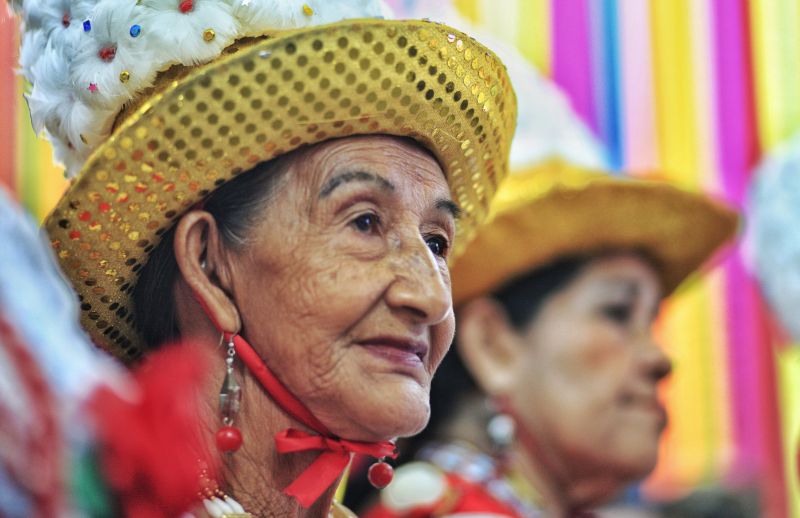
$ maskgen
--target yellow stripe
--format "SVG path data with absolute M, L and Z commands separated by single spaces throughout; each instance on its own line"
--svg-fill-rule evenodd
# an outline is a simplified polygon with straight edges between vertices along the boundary
M 518 25 L 516 42 L 519 49 L 524 56 L 535 65 L 544 76 L 551 76 L 551 11 L 550 0 L 525 0 L 518 2 Z
M 751 26 L 753 65 L 754 65 L 758 128 L 761 144 L 764 149 L 770 149 L 788 135 L 789 129 L 783 112 L 788 106 L 789 98 L 796 96 L 796 91 L 788 90 L 787 75 L 783 69 L 783 54 L 797 48 L 795 42 L 788 48 L 783 47 L 787 38 L 796 38 L 796 34 L 783 35 L 782 4 L 775 0 L 753 0 L 749 2 Z M 791 20 L 786 20 L 785 24 L 791 24 Z
M 39 198 L 37 194 L 39 163 L 39 157 L 35 149 L 35 138 L 31 129 L 29 116 L 26 102 L 16 99 L 17 125 L 17 174 L 16 183 L 20 201 L 25 208 L 34 215 L 38 212 Z M 24 80 L 18 79 L 20 93 L 25 87 Z
M 691 187 L 697 187 L 697 132 L 694 116 L 696 110 L 690 64 L 692 60 L 691 35 L 689 21 L 689 8 L 687 0 L 672 0 L 668 1 L 654 1 L 651 5 L 651 23 L 653 35 L 653 58 L 657 125 L 660 139 L 659 148 L 662 165 L 673 180 Z
M 781 39 L 780 50 L 781 63 L 780 68 L 783 77 L 783 104 L 780 111 L 782 118 L 780 138 L 784 139 L 790 138 L 800 127 L 800 43 L 797 36 L 800 32 L 800 3 L 796 0 L 780 0 L 780 28 L 777 32 Z
M 722 269 L 717 269 L 708 274 L 706 281 L 708 285 L 709 297 L 709 326 L 712 337 L 708 344 L 709 348 L 709 392 L 708 397 L 709 403 L 711 431 L 709 455 L 711 459 L 710 472 L 706 474 L 713 480 L 718 480 L 728 472 L 735 458 L 735 440 L 733 426 L 731 387 L 728 347 L 730 343 L 727 331 L 726 318 L 728 309 L 725 303 L 726 283 L 727 277 Z
M 54 165 L 52 159 L 52 150 L 50 144 L 45 140 L 36 136 L 31 126 L 27 104 L 21 96 L 16 100 L 17 106 L 17 131 L 18 141 L 17 146 L 19 159 L 17 163 L 17 182 L 20 199 L 29 212 L 40 222 L 50 212 L 66 189 L 67 183 L 63 175 L 63 169 Z M 20 93 L 23 87 L 22 79 L 20 81 Z
M 461 14 L 474 23 L 479 22 L 479 6 L 478 4 L 479 0 L 453 0 L 453 2 L 456 7 Z
M 776 355 L 780 407 L 782 416 L 782 429 L 783 447 L 785 462 L 785 475 L 788 492 L 788 506 L 790 511 L 789 516 L 800 516 L 800 481 L 798 477 L 797 451 L 800 438 L 800 347 L 787 347 Z M 759 344 L 763 346 L 768 346 L 768 344 Z
M 670 433 L 664 450 L 669 452 L 668 464 L 662 470 L 662 479 L 676 484 L 689 485 L 701 481 L 708 470 L 712 444 L 716 434 L 710 402 L 712 398 L 711 363 L 713 359 L 708 345 L 715 337 L 709 326 L 711 294 L 706 284 L 698 282 L 676 294 L 664 313 L 661 322 L 667 348 L 675 362 L 675 371 L 667 389 L 668 406 L 673 408 Z M 651 2 L 651 16 L 656 113 L 659 141 L 658 147 L 663 169 L 670 180 L 691 188 L 700 188 L 700 154 L 698 148 L 697 106 L 693 60 L 693 46 L 691 20 L 692 11 L 688 0 L 671 0 Z
M 700 366 L 704 373 L 705 384 L 699 384 L 706 407 L 706 421 L 708 428 L 706 477 L 716 481 L 724 473 L 732 458 L 733 437 L 731 427 L 728 391 L 727 344 L 726 327 L 725 288 L 723 272 L 716 269 L 704 278 L 704 292 L 707 318 L 705 322 L 696 320 L 695 324 L 708 330 L 709 340 L 693 344 L 705 360 Z M 714 42 L 710 31 L 712 26 L 710 2 L 691 1 L 689 14 L 692 49 L 691 49 L 694 92 L 694 114 L 696 126 L 697 182 L 706 191 L 720 192 L 720 173 L 717 169 L 716 140 L 716 113 L 714 99 L 716 88 L 713 71 L 714 63 Z

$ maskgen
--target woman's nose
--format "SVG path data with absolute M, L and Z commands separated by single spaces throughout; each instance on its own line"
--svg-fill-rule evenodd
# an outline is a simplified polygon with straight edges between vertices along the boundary
M 652 336 L 648 334 L 642 345 L 642 363 L 646 375 L 656 383 L 669 376 L 672 370 L 672 362 L 666 354 L 660 345 L 653 340 Z
M 435 259 L 423 242 L 420 246 L 415 245 L 412 250 L 398 251 L 399 259 L 393 264 L 396 269 L 395 277 L 387 291 L 386 298 L 390 307 L 403 312 L 410 316 L 415 323 L 434 324 L 444 320 L 452 308 L 452 300 L 451 289 Z

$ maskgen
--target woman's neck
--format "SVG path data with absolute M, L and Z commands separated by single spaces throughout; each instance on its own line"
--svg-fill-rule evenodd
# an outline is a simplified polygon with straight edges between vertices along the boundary
M 521 427 L 518 422 L 515 439 L 512 449 L 516 465 L 521 473 L 540 495 L 543 505 L 550 515 L 556 518 L 568 518 L 602 504 L 621 487 L 622 482 L 613 477 L 609 470 L 589 470 L 555 454 L 559 449 L 539 439 L 543 434 L 538 434 L 533 430 Z
M 562 461 L 552 454 L 553 449 L 539 443 L 533 433 L 518 429 L 511 450 L 514 467 L 531 487 L 537 501 L 531 502 L 541 507 L 551 516 L 555 518 L 569 517 L 577 511 L 588 509 L 602 502 L 605 496 L 618 487 L 606 477 L 578 476 Z M 485 406 L 480 398 L 468 401 L 460 406 L 440 435 L 444 440 L 466 441 L 491 456 L 492 448 L 486 433 L 486 424 L 489 418 L 488 411 L 484 416 L 474 410 Z
M 337 484 L 333 484 L 311 507 L 305 509 L 292 497 L 282 491 L 303 472 L 319 455 L 318 451 L 282 454 L 276 450 L 274 436 L 279 432 L 288 428 L 307 430 L 304 426 L 292 419 L 278 407 L 254 378 L 245 372 L 238 371 L 242 391 L 241 409 L 233 424 L 241 430 L 243 437 L 242 447 L 236 452 L 223 457 L 221 490 L 235 499 L 254 517 L 281 517 L 312 518 L 327 517 Z M 224 374 L 210 382 L 212 393 L 204 400 L 216 401 Z M 217 410 L 210 410 L 211 438 L 222 424 Z

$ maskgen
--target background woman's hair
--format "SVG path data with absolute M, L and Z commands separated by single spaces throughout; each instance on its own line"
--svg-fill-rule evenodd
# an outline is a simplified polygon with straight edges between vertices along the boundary
M 267 162 L 263 162 L 219 187 L 203 202 L 203 209 L 214 215 L 223 244 L 237 250 L 246 244 L 249 232 L 258 221 L 259 216 L 272 198 L 279 180 L 288 169 L 292 160 L 300 149 Z M 174 225 L 163 237 L 151 254 L 149 260 L 142 270 L 133 292 L 136 326 L 148 347 L 152 349 L 180 338 L 173 290 L 179 271 L 173 251 L 175 231 Z M 137 310 L 145 307 L 144 311 Z

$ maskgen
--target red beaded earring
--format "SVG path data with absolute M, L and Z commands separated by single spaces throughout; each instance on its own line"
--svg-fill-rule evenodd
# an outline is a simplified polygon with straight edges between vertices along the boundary
M 377 489 L 382 489 L 388 486 L 392 482 L 394 471 L 392 466 L 385 462 L 385 458 L 381 458 L 378 462 L 372 464 L 368 470 L 368 479 L 371 485 Z
M 243 440 L 241 432 L 237 427 L 233 426 L 234 419 L 240 409 L 241 399 L 241 387 L 236 379 L 234 365 L 236 352 L 233 340 L 234 334 L 226 334 L 222 337 L 227 339 L 226 374 L 220 391 L 219 400 L 220 412 L 223 425 L 216 434 L 216 446 L 221 452 L 230 454 L 236 451 L 241 447 Z

